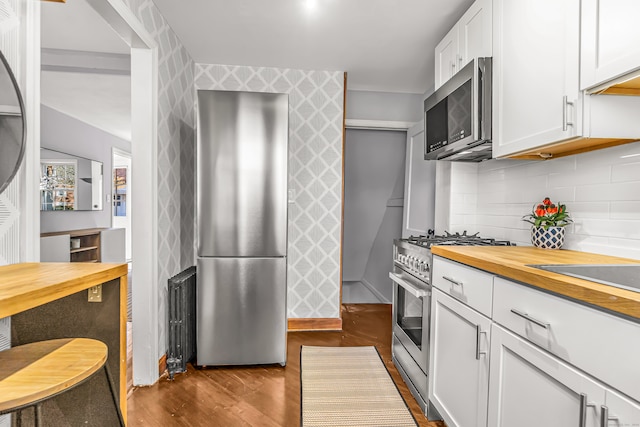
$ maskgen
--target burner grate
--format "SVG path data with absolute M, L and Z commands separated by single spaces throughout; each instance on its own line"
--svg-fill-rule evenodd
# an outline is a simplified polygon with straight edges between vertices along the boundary
M 515 244 L 506 240 L 498 240 L 491 238 L 480 237 L 478 233 L 468 234 L 466 230 L 461 234 L 457 232 L 453 234 L 446 231 L 444 235 L 435 235 L 430 233 L 426 235 L 411 236 L 408 238 L 403 240 L 409 243 L 428 248 L 434 245 L 450 245 L 473 246 L 515 246 Z

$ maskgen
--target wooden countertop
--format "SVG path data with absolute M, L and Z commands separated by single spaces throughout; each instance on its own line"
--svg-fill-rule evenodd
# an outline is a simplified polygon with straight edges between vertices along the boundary
M 492 247 L 470 246 L 432 246 L 432 253 L 458 262 L 565 296 L 616 312 L 640 319 L 640 293 L 601 284 L 527 266 L 529 264 L 640 264 L 640 260 L 636 260 L 568 250 L 548 250 L 531 247 Z
M 0 318 L 10 316 L 67 296 L 128 274 L 127 264 L 89 263 L 22 263 L 4 266 L 0 266 Z

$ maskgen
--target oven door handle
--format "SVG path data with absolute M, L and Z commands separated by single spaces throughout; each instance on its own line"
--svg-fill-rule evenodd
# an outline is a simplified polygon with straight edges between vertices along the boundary
M 425 289 L 421 289 L 399 277 L 399 276 L 391 272 L 390 271 L 389 276 L 391 280 L 395 282 L 403 288 L 408 292 L 417 298 L 422 298 L 431 294 L 431 292 Z

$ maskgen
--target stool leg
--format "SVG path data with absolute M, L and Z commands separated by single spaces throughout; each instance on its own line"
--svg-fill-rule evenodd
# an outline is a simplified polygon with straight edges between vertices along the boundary
M 41 427 L 43 422 L 42 417 L 42 410 L 41 403 L 37 403 L 34 408 L 35 422 L 35 426 L 37 427 Z
M 17 427 L 21 427 L 22 423 L 21 424 L 22 416 L 22 410 L 18 410 L 18 411 L 14 413 L 15 419 L 15 426 Z
M 110 372 L 106 363 L 105 362 L 104 367 L 105 373 L 107 378 L 112 398 L 118 417 L 120 426 L 125 427 L 124 420 L 118 404 L 117 397 L 115 389 Z

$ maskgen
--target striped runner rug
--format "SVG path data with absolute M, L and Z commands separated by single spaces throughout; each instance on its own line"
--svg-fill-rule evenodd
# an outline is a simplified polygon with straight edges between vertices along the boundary
M 400 426 L 417 427 L 416 422 L 390 376 L 375 347 L 324 347 L 302 346 L 300 355 L 301 395 L 301 427 L 326 426 L 378 426 L 383 427 Z

